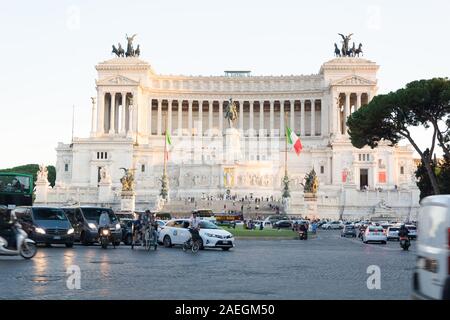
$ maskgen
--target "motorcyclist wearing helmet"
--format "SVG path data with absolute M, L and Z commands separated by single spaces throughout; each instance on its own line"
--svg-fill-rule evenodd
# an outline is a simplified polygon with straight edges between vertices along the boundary
M 405 224 L 402 224 L 398 232 L 398 234 L 400 238 L 403 237 L 408 237 L 409 233 L 409 231 L 406 226 Z
M 14 227 L 15 222 L 14 220 L 14 216 L 8 208 L 4 206 L 0 206 L 0 236 L 4 238 L 7 242 L 9 248 L 17 249 L 16 234 Z

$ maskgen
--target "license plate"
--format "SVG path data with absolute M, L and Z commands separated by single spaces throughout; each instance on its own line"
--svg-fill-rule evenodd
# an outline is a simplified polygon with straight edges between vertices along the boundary
M 54 236 L 53 239 L 55 240 L 59 240 L 62 238 L 59 236 Z

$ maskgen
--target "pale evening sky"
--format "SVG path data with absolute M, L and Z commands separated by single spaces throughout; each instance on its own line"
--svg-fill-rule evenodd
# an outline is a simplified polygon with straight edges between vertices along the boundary
M 339 33 L 354 33 L 353 41 L 364 44 L 365 57 L 376 62 L 381 66 L 378 76 L 380 93 L 396 90 L 412 80 L 436 77 L 448 77 L 450 72 L 450 43 L 448 36 L 450 29 L 450 2 L 445 0 L 411 1 L 369 1 L 347 0 L 336 1 L 238 0 L 216 1 L 207 0 L 121 1 L 1 1 L 0 6 L 0 155 L 0 168 L 30 163 L 55 164 L 57 142 L 71 142 L 72 105 L 75 105 L 75 136 L 88 137 L 90 129 L 90 97 L 95 95 L 95 64 L 111 58 L 111 44 L 125 41 L 125 33 L 138 35 L 136 42 L 141 45 L 141 58 L 149 62 L 158 74 L 220 75 L 227 69 L 250 69 L 254 75 L 281 75 L 317 73 L 322 63 L 333 58 L 333 44 L 340 41 Z M 428 145 L 429 137 L 423 128 L 414 131 L 422 146 Z

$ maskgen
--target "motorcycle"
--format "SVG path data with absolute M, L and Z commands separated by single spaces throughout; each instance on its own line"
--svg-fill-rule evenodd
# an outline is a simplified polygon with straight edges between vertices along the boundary
M 15 256 L 19 255 L 26 259 L 30 259 L 34 257 L 37 252 L 37 248 L 36 244 L 33 240 L 29 239 L 27 233 L 23 230 L 21 225 L 19 223 L 15 223 L 13 227 L 13 232 L 14 230 L 16 241 L 17 247 L 16 249 L 9 247 L 8 249 L 8 244 L 7 240 L 0 236 L 0 256 Z
M 298 232 L 300 241 L 301 240 L 307 240 L 307 235 L 305 231 L 301 230 L 299 231 Z
M 113 239 L 111 239 L 111 232 L 109 228 L 108 227 L 104 227 L 99 229 L 99 240 L 100 244 L 103 249 L 107 249 L 108 246 L 111 241 L 115 250 L 115 244 Z
M 410 245 L 410 240 L 408 236 L 402 236 L 399 238 L 400 246 L 404 251 L 407 251 L 409 249 Z

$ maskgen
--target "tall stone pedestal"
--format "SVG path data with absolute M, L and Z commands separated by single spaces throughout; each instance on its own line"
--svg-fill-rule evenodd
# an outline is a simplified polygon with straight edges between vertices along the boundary
M 242 159 L 240 139 L 240 133 L 237 129 L 233 128 L 227 128 L 225 131 L 225 136 L 224 157 L 227 163 L 228 162 L 233 162 L 238 161 Z
M 134 212 L 135 210 L 135 192 L 133 191 L 122 191 L 121 196 L 121 211 L 127 211 Z
M 36 197 L 34 203 L 39 204 L 46 204 L 47 202 L 48 195 L 48 191 L 50 187 L 50 184 L 47 179 L 43 180 L 40 180 L 36 181 L 35 189 L 36 187 L 35 195 Z
M 304 217 L 309 217 L 307 218 L 313 219 L 320 218 L 318 215 L 317 197 L 316 194 L 310 193 L 305 193 L 304 196 L 304 205 L 305 203 L 304 212 Z
M 112 195 L 111 188 L 111 183 L 109 182 L 101 182 L 99 183 L 98 202 L 101 203 L 106 203 L 110 202 L 111 198 L 111 193 Z

